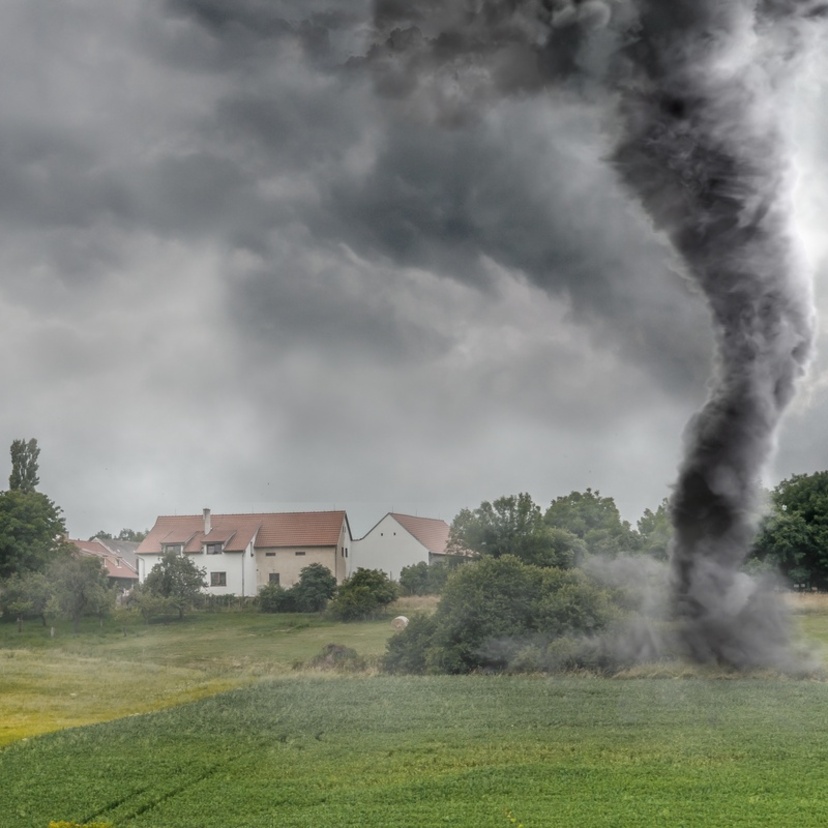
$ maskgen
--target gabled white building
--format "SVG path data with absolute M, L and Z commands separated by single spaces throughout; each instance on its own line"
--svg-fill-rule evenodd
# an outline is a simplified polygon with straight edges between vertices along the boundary
M 383 570 L 392 580 L 398 580 L 402 568 L 422 562 L 428 563 L 445 558 L 450 528 L 446 522 L 440 519 L 427 518 L 388 512 L 363 538 L 353 541 L 351 555 L 348 560 L 348 575 L 358 568 Z
M 197 566 L 206 570 L 207 592 L 214 595 L 256 596 L 260 588 L 271 582 L 289 588 L 298 581 L 302 569 L 313 563 L 324 564 L 335 576 L 339 584 L 345 577 L 352 540 L 346 513 L 341 511 L 215 515 L 205 508 L 202 515 L 160 516 L 136 552 L 139 579 L 141 583 L 166 552 L 189 556 Z

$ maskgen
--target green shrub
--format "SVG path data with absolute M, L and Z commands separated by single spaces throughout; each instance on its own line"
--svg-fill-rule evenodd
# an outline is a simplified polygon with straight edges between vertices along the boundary
M 452 570 L 466 559 L 458 557 L 457 561 L 438 561 L 430 564 L 423 562 L 403 567 L 400 573 L 399 582 L 401 594 L 407 596 L 437 595 L 441 593 Z
M 319 612 L 323 610 L 336 591 L 337 584 L 335 575 L 325 565 L 318 563 L 313 563 L 301 570 L 299 582 L 292 588 L 297 612 Z
M 449 578 L 436 612 L 429 619 L 416 619 L 389 641 L 384 666 L 391 672 L 467 673 L 478 670 L 532 671 L 555 667 L 559 659 L 547 657 L 551 644 L 563 637 L 586 637 L 603 629 L 621 613 L 612 593 L 596 584 L 581 569 L 564 570 L 527 564 L 512 555 L 499 558 L 485 558 L 460 568 Z
M 336 591 L 336 576 L 323 564 L 315 563 L 301 569 L 299 582 L 290 588 L 284 588 L 276 584 L 268 584 L 259 590 L 259 607 L 262 612 L 283 613 L 300 612 L 304 613 L 321 612 Z
M 354 574 L 340 585 L 329 607 L 331 614 L 339 620 L 350 621 L 376 617 L 392 602 L 398 597 L 398 586 L 381 570 L 359 568 Z
M 420 674 L 428 672 L 429 650 L 437 629 L 437 622 L 434 615 L 416 615 L 411 617 L 408 624 L 404 630 L 390 638 L 387 645 L 387 650 L 383 660 L 383 670 L 391 673 Z
M 260 589 L 258 594 L 260 611 L 271 613 L 281 613 L 296 612 L 296 605 L 295 596 L 292 589 L 286 589 L 277 584 L 267 584 Z

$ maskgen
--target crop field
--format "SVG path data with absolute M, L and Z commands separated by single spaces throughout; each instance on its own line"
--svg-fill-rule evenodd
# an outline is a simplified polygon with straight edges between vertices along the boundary
M 0 812 L 4 828 L 46 828 L 51 820 L 105 821 L 117 828 L 243 828 L 278 826 L 557 826 L 821 826 L 828 823 L 828 798 L 824 794 L 828 753 L 828 683 L 818 680 L 714 674 L 699 670 L 654 671 L 646 677 L 401 677 L 330 674 L 292 668 L 332 640 L 367 654 L 382 652 L 388 622 L 339 626 L 323 620 L 241 614 L 203 615 L 181 625 L 128 631 L 89 629 L 74 638 L 64 633 L 24 642 L 30 632 L 2 629 L 0 714 L 6 715 L 7 666 L 15 664 L 16 693 L 25 696 L 26 685 L 48 710 L 47 684 L 55 701 L 69 705 L 84 697 L 90 715 L 97 707 L 99 723 L 15 739 L 0 751 Z M 802 628 L 821 639 L 827 614 L 820 607 L 799 613 Z M 111 674 L 133 704 L 145 693 L 143 710 L 117 709 L 119 693 L 104 688 Z M 129 691 L 129 675 L 141 692 Z
M 148 625 L 134 619 L 104 622 L 90 620 L 77 636 L 65 625 L 58 626 L 53 637 L 50 629 L 28 622 L 20 634 L 13 624 L 0 624 L 0 747 L 18 739 L 67 727 L 106 721 L 124 716 L 156 710 L 249 684 L 264 676 L 291 673 L 295 663 L 308 660 L 329 642 L 346 645 L 369 657 L 382 653 L 391 630 L 387 621 L 342 625 L 311 616 L 259 614 L 253 611 L 193 614 L 182 622 Z

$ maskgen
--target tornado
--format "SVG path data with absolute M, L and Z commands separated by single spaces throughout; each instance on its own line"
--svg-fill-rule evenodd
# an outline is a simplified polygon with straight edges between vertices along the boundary
M 716 362 L 707 401 L 685 429 L 685 450 L 671 498 L 673 619 L 679 648 L 690 660 L 739 668 L 795 666 L 787 627 L 770 594 L 741 572 L 759 524 L 762 473 L 772 455 L 779 423 L 812 354 L 815 330 L 811 277 L 795 228 L 793 202 L 795 178 L 784 100 L 814 38 L 815 22 L 828 15 L 828 3 L 805 0 L 631 0 L 627 2 L 532 0 L 402 3 L 386 0 L 377 3 L 377 24 L 387 35 L 376 52 L 386 90 L 391 77 L 405 91 L 442 88 L 433 78 L 444 75 L 455 87 L 468 77 L 474 86 L 471 105 L 491 102 L 498 94 L 533 93 L 564 83 L 598 65 L 608 67 L 599 80 L 615 107 L 613 147 L 609 159 L 629 193 L 642 205 L 656 229 L 668 238 L 709 307 L 716 343 Z M 426 84 L 400 80 L 418 74 L 431 78 Z M 596 47 L 609 52 L 596 62 Z
M 629 72 L 620 94 L 622 133 L 612 159 L 623 180 L 674 245 L 707 301 L 716 338 L 717 363 L 708 400 L 687 427 L 685 452 L 672 498 L 674 610 L 680 640 L 691 659 L 741 667 L 785 666 L 791 657 L 786 625 L 775 622 L 766 596 L 740 570 L 756 533 L 762 473 L 773 451 L 777 427 L 812 354 L 815 316 L 810 277 L 794 228 L 792 202 L 794 174 L 782 116 L 789 78 L 808 41 L 807 22 L 826 13 L 825 6 L 798 2 L 734 2 L 665 0 L 639 4 L 638 35 L 624 50 Z

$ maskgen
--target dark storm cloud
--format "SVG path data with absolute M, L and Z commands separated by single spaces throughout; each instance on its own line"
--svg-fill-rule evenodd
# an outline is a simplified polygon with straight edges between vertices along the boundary
M 245 176 L 290 177 L 301 167 L 308 196 L 285 203 L 274 189 L 270 204 L 260 205 L 251 188 L 251 217 L 228 242 L 278 256 L 267 241 L 269 220 L 274 227 L 293 222 L 308 228 L 316 244 L 333 248 L 343 242 L 368 259 L 436 270 L 444 277 L 487 288 L 482 256 L 526 275 L 532 282 L 569 302 L 574 320 L 593 326 L 604 347 L 620 348 L 632 359 L 650 363 L 654 376 L 677 393 L 698 393 L 709 359 L 703 311 L 671 268 L 670 255 L 621 197 L 615 180 L 602 163 L 603 145 L 593 137 L 600 129 L 600 110 L 564 98 L 505 107 L 487 118 L 446 130 L 443 124 L 409 118 L 389 101 L 371 99 L 372 63 L 341 55 L 339 64 L 330 61 L 335 35 L 358 19 L 350 13 L 327 16 L 289 4 L 178 2 L 170 6 L 219 42 L 208 51 L 231 70 L 211 118 L 214 137 L 220 135 Z M 290 274 L 262 269 L 251 275 L 245 293 L 256 300 L 239 310 L 246 324 L 256 312 L 268 319 L 279 304 L 286 279 L 300 280 L 299 269 Z M 510 77 L 496 78 L 506 91 L 537 87 L 541 80 Z M 209 182 L 197 192 L 203 205 L 210 203 Z M 227 196 L 216 189 L 217 205 Z M 280 55 L 289 50 L 292 66 Z M 175 203 L 174 191 L 163 199 Z
M 182 97 L 180 107 L 139 97 L 140 108 L 117 113 L 98 107 L 97 135 L 78 127 L 70 105 L 39 121 L 23 108 L 22 123 L 6 122 L 9 138 L 0 154 L 0 214 L 23 227 L 53 227 L 45 248 L 64 280 L 101 278 L 120 265 L 121 250 L 112 233 L 144 231 L 174 240 L 203 239 L 279 261 L 279 234 L 287 227 L 306 227 L 314 245 L 334 253 L 343 242 L 368 260 L 427 269 L 486 290 L 485 256 L 569 302 L 574 320 L 593 326 L 604 347 L 619 347 L 632 359 L 650 362 L 654 376 L 678 392 L 697 393 L 708 359 L 702 312 L 669 268 L 669 258 L 641 220 L 626 209 L 612 177 L 601 164 L 602 145 L 593 141 L 584 153 L 578 145 L 600 125 L 595 111 L 565 100 L 506 108 L 485 121 L 448 130 L 437 124 L 411 121 L 389 104 L 374 100 L 369 65 L 352 60 L 365 48 L 366 7 L 358 3 L 330 10 L 322 4 L 178 0 L 167 4 L 169 26 L 148 14 L 139 15 L 138 38 L 157 56 L 173 90 L 199 89 L 201 96 Z M 320 290 L 298 262 L 294 267 L 254 267 L 241 285 L 234 285 L 230 306 L 240 329 L 275 330 L 268 320 L 281 319 L 279 337 L 295 325 L 336 334 L 322 309 L 291 315 L 285 308 L 313 307 Z M 366 320 L 355 299 L 352 313 L 331 314 L 342 328 L 349 316 L 356 330 L 347 339 L 372 343 L 397 341 L 391 352 L 408 347 L 417 337 L 396 336 L 387 316 Z M 107 104 L 140 91 L 141 77 L 123 64 L 118 88 L 102 95 Z M 82 102 L 93 66 L 72 65 L 65 86 Z M 497 77 L 507 91 L 537 86 L 536 79 Z
M 108 509 L 131 524 L 128 509 L 142 501 L 158 511 L 202 507 L 201 496 L 270 509 L 268 500 L 396 497 L 449 501 L 456 508 L 529 487 L 543 499 L 611 479 L 632 510 L 658 504 L 674 467 L 674 435 L 702 395 L 710 356 L 707 316 L 642 213 L 629 208 L 604 160 L 610 144 L 602 137 L 606 101 L 593 83 L 576 81 L 575 64 L 593 80 L 607 71 L 599 3 L 556 19 L 557 47 L 551 51 L 529 30 L 529 51 L 505 23 L 495 78 L 481 77 L 475 114 L 450 83 L 438 112 L 422 107 L 427 86 L 400 97 L 413 75 L 387 73 L 383 89 L 368 55 L 375 23 L 368 0 L 133 0 L 63 4 L 10 0 L 0 6 L 0 321 L 15 355 L 1 377 L 16 393 L 0 425 L 10 439 L 31 432 L 62 459 L 44 466 L 45 487 L 70 513 Z M 417 24 L 426 35 L 450 11 L 436 2 Z M 92 469 L 78 448 L 91 446 L 120 463 Z M 548 73 L 567 80 L 563 94 L 541 88 Z M 643 470 L 641 488 L 627 484 L 630 463 Z M 61 489 L 49 470 L 64 466 Z M 431 61 L 428 84 L 443 64 Z M 402 2 L 395 15 L 421 6 Z M 91 533 L 111 518 L 94 517 Z

